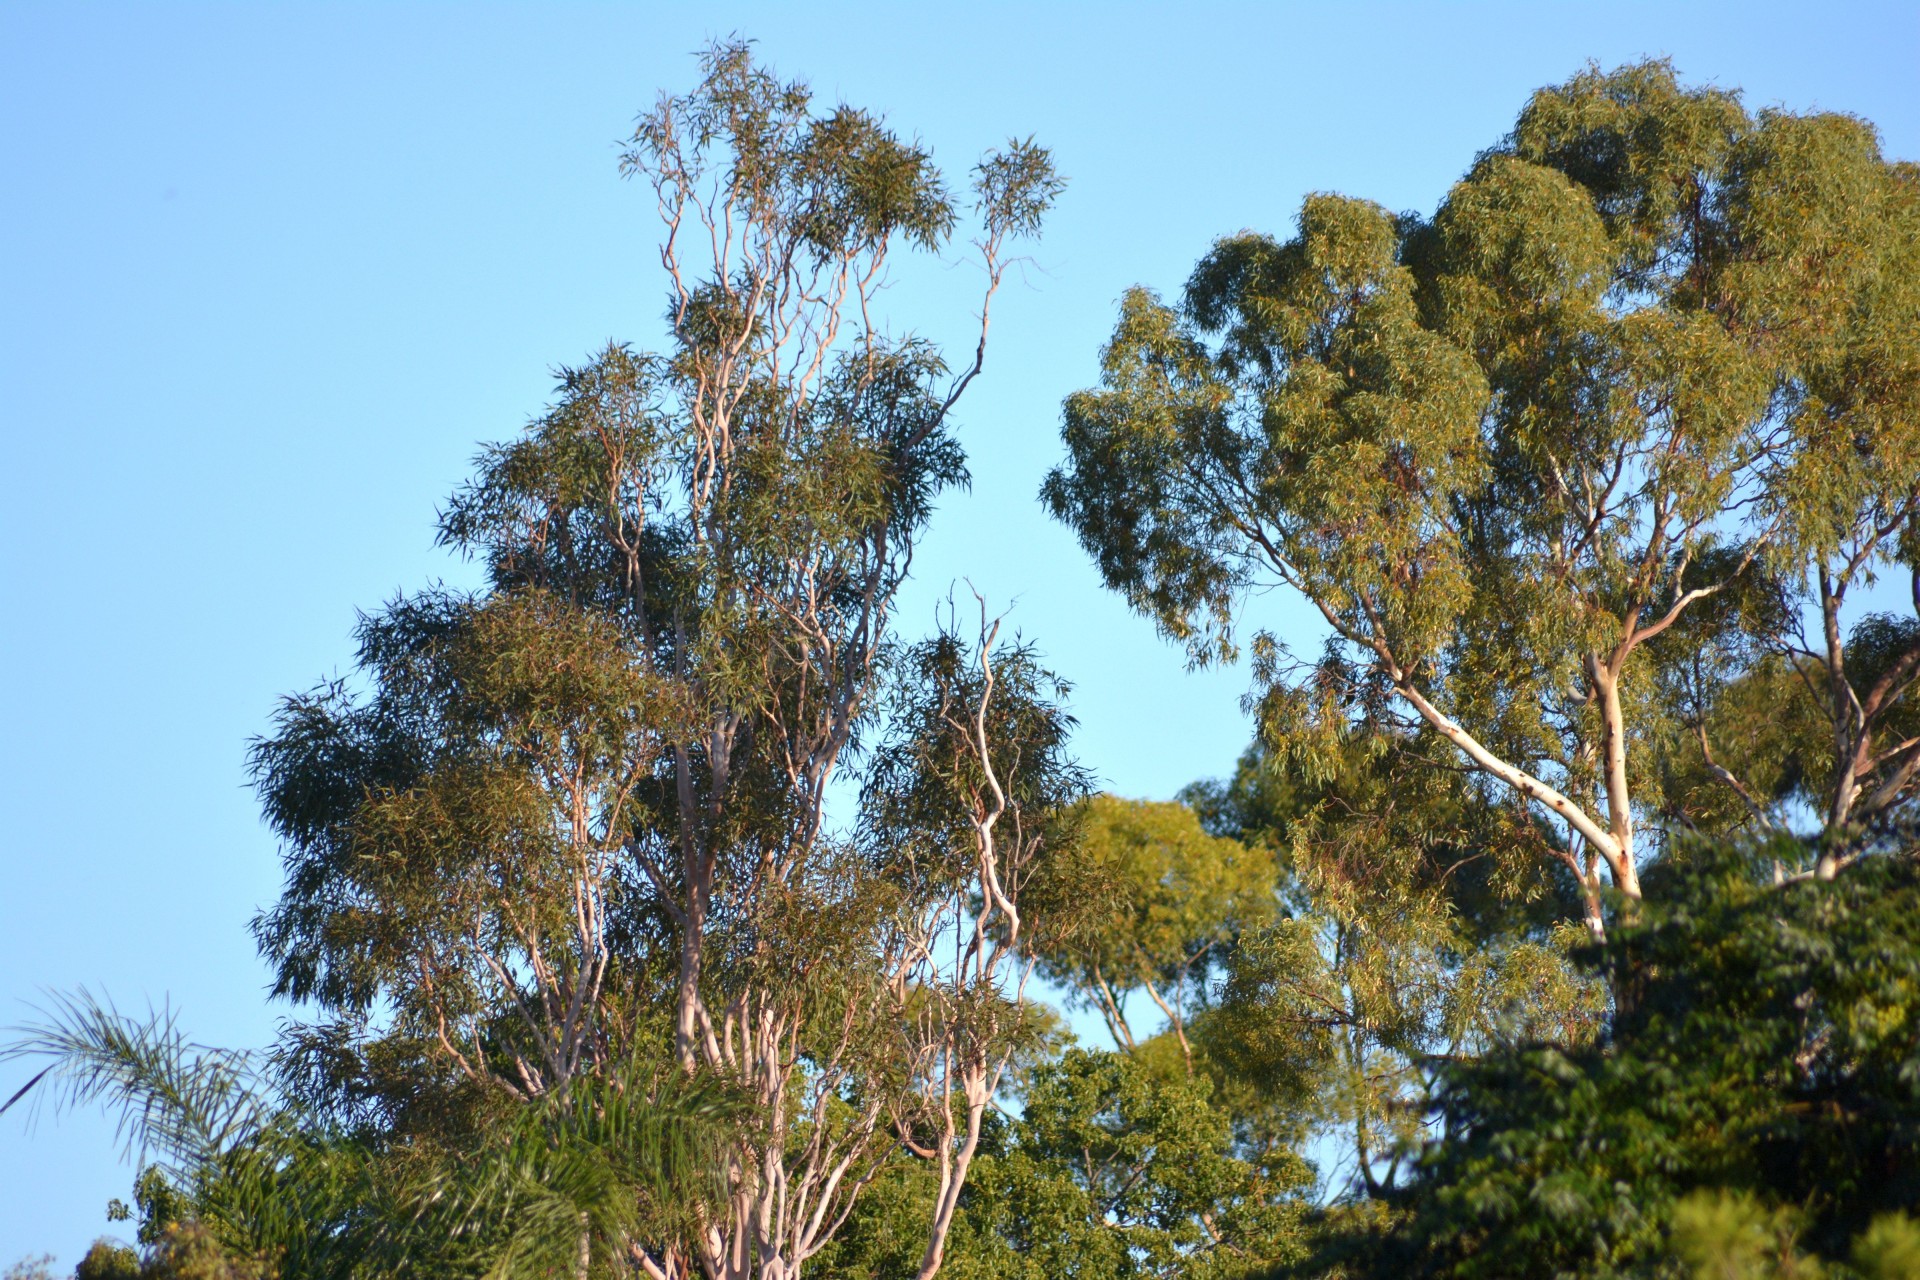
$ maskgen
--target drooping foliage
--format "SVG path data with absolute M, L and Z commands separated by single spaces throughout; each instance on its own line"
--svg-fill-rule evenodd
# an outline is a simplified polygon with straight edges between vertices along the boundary
M 1355 744 L 1336 774 L 1320 778 L 1259 747 L 1247 751 L 1232 779 L 1188 791 L 1208 824 L 1276 857 L 1283 893 L 1275 916 L 1238 938 L 1195 1034 L 1213 1076 L 1250 1128 L 1282 1139 L 1292 1127 L 1319 1134 L 1327 1184 L 1361 1196 L 1383 1196 L 1396 1185 L 1432 1130 L 1430 1114 L 1442 1064 L 1498 1046 L 1542 1041 L 1571 1046 L 1590 1040 L 1603 1022 L 1604 997 L 1597 983 L 1572 969 L 1567 951 L 1578 935 L 1564 920 L 1576 894 L 1569 876 L 1556 893 L 1528 894 L 1504 880 L 1503 851 L 1531 837 L 1523 810 L 1489 804 L 1456 773 L 1409 751 L 1383 752 Z

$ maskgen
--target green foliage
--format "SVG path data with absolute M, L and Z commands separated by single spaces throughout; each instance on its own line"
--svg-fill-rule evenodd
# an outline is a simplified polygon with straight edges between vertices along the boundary
M 141 1261 L 135 1250 L 104 1237 L 94 1243 L 76 1266 L 73 1280 L 141 1280 Z
M 1333 194 L 1308 197 L 1289 240 L 1245 233 L 1216 242 L 1173 305 L 1140 288 L 1127 294 L 1095 388 L 1067 398 L 1063 430 L 1068 459 L 1046 479 L 1042 497 L 1091 552 L 1107 582 L 1201 661 L 1232 655 L 1244 598 L 1278 585 L 1309 600 L 1332 634 L 1324 657 L 1307 662 L 1263 632 L 1251 640 L 1266 745 L 1331 777 L 1354 737 L 1477 773 L 1476 785 L 1529 808 L 1512 847 L 1545 887 L 1571 869 L 1591 928 L 1603 929 L 1602 865 L 1628 904 L 1640 896 L 1639 868 L 1696 818 L 1724 827 L 1779 821 L 1785 792 L 1813 792 L 1836 841 L 1908 804 L 1920 782 L 1920 753 L 1894 725 L 1920 667 L 1920 643 L 1903 623 L 1890 666 L 1867 644 L 1855 661 L 1837 622 L 1849 586 L 1902 564 L 1920 516 L 1919 206 L 1911 167 L 1883 160 L 1870 126 L 1838 114 L 1747 113 L 1732 92 L 1683 87 L 1665 62 L 1591 71 L 1534 95 L 1509 137 L 1483 154 L 1427 220 Z M 1812 680 L 1796 725 L 1819 730 L 1757 757 L 1726 717 L 1766 661 Z M 1805 649 L 1798 626 L 1804 609 L 1822 612 L 1826 638 Z
M 409 1275 L 517 1280 L 571 1270 L 585 1229 L 595 1258 L 619 1257 L 629 1241 L 657 1239 L 724 1194 L 715 1175 L 744 1115 L 734 1092 L 710 1080 L 687 1081 L 643 1062 L 575 1080 L 570 1088 L 507 1112 L 457 1149 L 369 1134 L 346 1137 L 286 1100 L 246 1055 L 200 1049 L 185 1039 L 169 1013 L 138 1020 L 81 996 L 60 1000 L 51 1018 L 7 1046 L 7 1058 L 51 1057 L 56 1105 L 104 1104 L 120 1118 L 131 1148 L 164 1154 L 169 1164 L 149 1166 L 134 1183 L 144 1280 L 240 1280 Z M 92 1266 L 121 1266 L 132 1253 L 102 1246 Z
M 405 1170 L 396 1199 L 410 1215 L 399 1230 L 375 1231 L 363 1262 L 424 1275 L 475 1267 L 492 1280 L 571 1273 L 585 1251 L 591 1265 L 618 1273 L 628 1263 L 630 1245 L 668 1239 L 724 1198 L 723 1161 L 738 1124 L 747 1119 L 737 1097 L 711 1080 L 690 1083 L 636 1063 L 625 1070 L 577 1079 L 564 1094 L 549 1095 L 521 1109 L 470 1151 L 443 1153 L 430 1163 Z
M 951 1264 L 954 1276 L 1032 1277 L 1239 1276 L 1290 1256 L 1300 1205 L 1294 1197 L 1311 1175 L 1297 1157 L 1264 1169 L 1234 1156 L 1229 1116 L 1211 1105 L 1205 1079 L 1154 1073 L 1127 1055 L 1070 1050 L 1059 1062 L 1035 1071 L 1020 1120 L 1010 1126 L 1004 1149 L 983 1162 L 966 1212 L 975 1243 L 973 1255 Z
M 1030 1074 L 1020 1116 L 994 1118 L 965 1195 L 941 1274 L 971 1280 L 1032 1280 L 1036 1278 L 1233 1277 L 1255 1275 L 1298 1254 L 1303 1191 L 1311 1182 L 1311 1169 L 1291 1153 L 1267 1162 L 1237 1156 L 1231 1115 L 1211 1101 L 1211 1084 L 1170 1062 L 1171 1071 L 1155 1071 L 1136 1055 L 1072 1049 Z M 833 1248 L 820 1258 L 822 1274 L 838 1278 L 895 1276 L 916 1263 L 930 1187 L 927 1168 L 919 1163 L 896 1171 L 863 1206 Z
M 137 1240 L 141 1245 L 157 1245 L 171 1228 L 193 1216 L 194 1208 L 190 1199 L 168 1177 L 159 1166 L 148 1165 L 135 1180 L 133 1190 L 138 1217 Z M 125 1206 L 116 1200 L 115 1205 Z
M 1373 1273 L 1490 1276 L 1549 1274 L 1576 1276 L 1661 1275 L 1670 1258 L 1774 1258 L 1760 1274 L 1794 1274 L 1793 1250 L 1839 1262 L 1882 1214 L 1907 1211 L 1920 1201 L 1920 1067 L 1913 1029 L 1920 1021 L 1919 875 L 1905 859 L 1874 858 L 1830 883 L 1810 878 L 1775 886 L 1766 867 L 1792 852 L 1768 847 L 1695 849 L 1668 873 L 1660 904 L 1590 957 L 1636 994 L 1606 1042 L 1570 1050 L 1536 1044 L 1499 1049 L 1451 1068 L 1439 1105 L 1445 1138 L 1428 1149 L 1408 1203 L 1412 1217 L 1374 1253 Z M 1899 1228 L 1885 1225 L 1871 1238 L 1896 1257 Z
M 1920 1274 L 1920 1226 L 1904 1213 L 1893 1213 L 1876 1218 L 1865 1233 L 1856 1239 L 1851 1254 L 1855 1268 L 1869 1280 L 1904 1280 Z
M 1767 1209 L 1747 1193 L 1706 1192 L 1689 1195 L 1674 1206 L 1671 1233 L 1671 1250 L 1698 1280 L 1815 1280 L 1825 1272 L 1819 1261 L 1802 1255 L 1795 1246 L 1797 1226 L 1793 1212 L 1779 1208 Z
M 823 968 L 773 956 L 783 920 L 807 911 L 872 926 L 871 914 L 831 900 L 852 862 L 823 832 L 821 805 L 832 771 L 869 721 L 892 598 L 939 492 L 966 479 L 964 455 L 945 418 L 964 385 L 929 345 L 863 326 L 891 244 L 938 249 L 962 213 L 927 151 L 850 106 L 817 115 L 804 85 L 778 81 L 737 41 L 705 53 L 700 86 L 643 116 L 622 169 L 654 186 L 669 219 L 670 349 L 655 355 L 612 344 L 584 366 L 562 370 L 555 404 L 519 440 L 491 448 L 441 514 L 440 540 L 485 564 L 489 587 L 471 598 L 435 591 L 401 599 L 361 622 L 358 678 L 287 699 L 252 759 L 268 818 L 287 849 L 288 889 L 255 926 L 283 997 L 314 1003 L 336 1021 L 309 1037 L 315 1088 L 395 1114 L 462 1116 L 476 1104 L 470 1084 L 532 1097 L 624 1052 L 662 1001 L 728 1000 L 750 975 Z M 1019 141 L 982 161 L 974 192 L 995 284 L 1000 245 L 1033 233 L 1059 186 L 1045 150 Z M 707 275 L 672 232 L 705 218 L 732 241 Z M 692 1007 L 666 1018 L 688 1054 Z M 401 1076 L 439 1085 L 431 1106 L 419 1085 L 392 1097 Z M 375 1007 L 393 1011 L 378 1037 L 366 1029 Z M 701 981 L 672 988 L 675 969 L 693 969 Z M 707 954 L 728 961 L 702 977 Z
M 1848 1264 L 1825 1260 L 1802 1251 L 1798 1245 L 1803 1215 L 1787 1207 L 1769 1207 L 1747 1192 L 1704 1191 L 1692 1193 L 1675 1204 L 1670 1242 L 1673 1257 L 1693 1280 L 1907 1280 L 1920 1273 L 1920 1231 L 1905 1214 L 1897 1213 L 1877 1217 L 1867 1231 L 1854 1240 Z
M 288 865 L 285 893 L 255 924 L 280 997 L 311 1005 L 321 1020 L 288 1033 L 280 1061 L 300 1100 L 354 1134 L 443 1153 L 479 1146 L 535 1180 L 511 1199 L 541 1266 L 636 1264 L 717 1271 L 739 1256 L 791 1275 L 890 1157 L 882 1127 L 925 1088 L 927 985 L 910 976 L 929 914 L 971 912 L 953 834 L 966 829 L 964 777 L 880 778 L 869 793 L 920 811 L 832 822 L 826 800 L 853 763 L 939 765 L 932 737 L 884 743 L 888 678 L 931 688 L 928 650 L 897 664 L 891 609 L 939 495 L 968 478 L 951 412 L 983 365 L 986 315 L 1016 242 L 1034 235 L 1062 185 L 1044 148 L 1017 139 L 980 160 L 966 205 L 927 149 L 858 107 L 824 107 L 730 39 L 704 51 L 698 84 L 643 113 L 620 161 L 659 209 L 668 329 L 657 352 L 615 343 L 560 375 L 554 402 L 518 439 L 489 448 L 440 514 L 440 540 L 485 567 L 481 590 L 406 595 L 361 620 L 355 674 L 286 701 L 251 756 L 255 780 Z M 687 1198 L 662 1219 L 601 1144 L 568 1131 L 553 1164 L 527 1163 L 540 1145 L 497 1137 L 562 1100 L 603 1095 L 631 1060 L 655 1063 L 685 1084 L 712 1076 L 750 1096 L 757 1123 L 736 1127 L 725 1160 L 739 1178 L 729 1199 Z M 1059 751 L 1068 721 L 1031 660 L 1010 656 L 988 750 L 1011 790 L 1018 879 L 1037 877 L 1076 777 Z M 979 342 L 958 369 L 879 310 L 890 254 L 943 251 L 966 224 L 986 277 Z M 967 1009 L 993 1023 L 1002 995 L 976 982 Z M 590 1237 L 587 1264 L 564 1252 L 569 1233 Z
M 1211 978 L 1241 932 L 1267 920 L 1278 907 L 1276 870 L 1270 852 L 1204 831 L 1197 814 L 1185 804 L 1129 801 L 1101 794 L 1090 801 L 1076 850 L 1095 891 L 1105 890 L 1107 909 L 1085 930 L 1042 954 L 1042 972 L 1102 1015 L 1117 1042 L 1131 1049 L 1137 1044 L 1126 1010 L 1128 996 L 1144 991 L 1165 1014 L 1183 1043 L 1191 1004 L 1207 996 Z
M 1197 269 L 1184 306 L 1192 326 L 1143 289 L 1128 293 L 1113 342 L 1102 356 L 1105 389 L 1069 398 L 1064 432 L 1074 467 L 1051 474 L 1043 494 L 1055 513 L 1075 524 L 1110 582 L 1199 655 L 1231 653 L 1232 615 L 1238 596 L 1254 582 L 1242 553 L 1244 514 L 1210 503 L 1205 496 L 1216 484 L 1255 494 L 1257 521 L 1270 522 L 1302 584 L 1338 595 L 1336 610 L 1357 608 L 1356 591 L 1397 575 L 1420 586 L 1396 601 L 1395 617 L 1427 636 L 1463 604 L 1459 550 L 1444 517 L 1453 493 L 1474 482 L 1480 465 L 1474 433 L 1486 390 L 1473 365 L 1420 327 L 1410 274 L 1396 262 L 1393 219 L 1375 206 L 1336 197 L 1313 197 L 1302 208 L 1299 237 L 1285 244 L 1250 236 L 1222 242 Z M 1405 477 L 1409 484 L 1365 496 L 1352 485 L 1357 476 Z M 1201 332 L 1221 335 L 1217 353 L 1202 345 Z
M 1288 1144 L 1315 1130 L 1340 1153 L 1325 1169 L 1332 1188 L 1360 1195 L 1382 1195 L 1402 1174 L 1427 1137 L 1427 1118 L 1440 1064 L 1496 1046 L 1544 1040 L 1571 1046 L 1594 1035 L 1605 1011 L 1599 984 L 1572 969 L 1567 952 L 1579 933 L 1556 923 L 1567 900 L 1530 892 L 1531 882 L 1502 865 L 1532 834 L 1514 810 L 1490 805 L 1454 771 L 1432 766 L 1413 750 L 1380 751 L 1363 738 L 1347 743 L 1332 774 L 1256 746 L 1245 754 L 1232 780 L 1190 790 L 1213 826 L 1280 853 L 1286 914 L 1241 936 L 1229 954 L 1215 1002 L 1195 1023 L 1195 1041 L 1223 1099 L 1231 1099 L 1248 1139 L 1267 1146 Z
M 142 1280 L 267 1280 L 274 1273 L 269 1265 L 257 1260 L 236 1255 L 218 1241 L 214 1232 L 198 1222 L 184 1222 L 171 1227 L 155 1245 L 141 1270 Z
M 862 795 L 863 841 L 912 901 L 949 899 L 967 892 L 979 857 L 975 825 L 999 796 L 1006 807 L 1007 839 L 1014 856 L 1007 888 L 1017 893 L 1032 878 L 1052 902 L 1067 897 L 1070 890 L 1052 882 L 1077 873 L 1066 857 L 1084 837 L 1080 806 L 1090 786 L 1090 775 L 1070 755 L 1069 741 L 1075 722 L 1064 706 L 1069 686 L 1042 665 L 1035 647 L 1023 641 L 989 647 L 983 655 L 947 628 L 933 639 L 908 647 L 899 655 L 888 690 L 890 741 L 867 770 Z M 1030 923 L 1038 929 L 1072 929 L 1065 900 Z M 1038 857 L 1020 857 L 1022 840 L 1031 840 Z M 984 759 L 979 745 L 983 738 L 991 749 Z

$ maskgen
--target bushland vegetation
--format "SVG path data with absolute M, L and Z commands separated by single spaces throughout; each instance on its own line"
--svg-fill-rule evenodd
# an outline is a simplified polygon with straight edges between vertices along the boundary
M 704 54 L 697 85 L 642 115 L 621 164 L 656 211 L 668 315 L 658 348 L 612 345 L 561 371 L 552 402 L 442 506 L 439 536 L 485 571 L 478 591 L 422 590 L 363 615 L 352 674 L 285 698 L 252 748 L 253 777 L 287 874 L 254 930 L 292 1020 L 264 1053 L 196 1046 L 168 1010 L 134 1015 L 77 992 L 7 1041 L 13 1102 L 105 1106 L 121 1117 L 143 1170 L 76 1278 L 629 1277 L 668 1279 L 1920 1276 L 1920 565 L 1920 168 L 1888 159 L 1863 119 L 1747 106 L 1658 62 L 1586 71 L 1534 95 L 1427 216 L 1328 193 L 1306 199 L 1288 236 L 1236 233 L 1207 248 L 1181 292 L 1129 292 L 1091 388 L 1065 402 L 1062 459 L 1040 492 L 1112 588 L 1200 664 L 1247 657 L 1256 734 L 1233 773 L 1158 802 L 1103 795 L 1075 752 L 1069 684 L 979 596 L 959 596 L 933 635 L 903 632 L 894 605 L 943 492 L 967 482 L 965 392 L 984 371 L 995 295 L 1063 188 L 1049 152 L 1017 138 L 957 178 L 875 113 L 819 101 L 732 42 Z M 981 268 L 976 340 L 954 356 L 882 318 L 880 292 L 896 256 L 961 253 Z M 1307 603 L 1321 631 L 1292 637 L 1253 626 L 1248 601 L 1275 591 Z

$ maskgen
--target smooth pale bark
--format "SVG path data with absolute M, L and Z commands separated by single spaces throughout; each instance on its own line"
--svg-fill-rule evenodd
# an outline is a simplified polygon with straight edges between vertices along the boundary
M 1011 806 L 994 759 L 996 748 L 988 728 L 988 711 L 997 687 L 992 654 L 1000 622 L 988 622 L 983 598 L 978 648 L 981 687 L 967 721 L 967 741 L 983 782 L 969 798 L 975 857 L 973 889 L 979 902 L 966 943 L 955 963 L 950 984 L 955 994 L 991 995 L 1000 992 L 1003 972 L 1013 970 L 1013 1002 L 1019 1005 L 1036 961 L 1027 951 L 1018 899 L 1023 869 L 1035 853 L 1034 835 L 1023 828 L 1016 813 L 1010 838 L 1002 839 L 999 826 Z M 948 1021 L 943 1028 L 944 1042 L 937 1051 L 941 1065 L 938 1092 L 926 1099 L 940 1115 L 937 1189 L 928 1240 L 915 1280 L 932 1280 L 941 1268 L 958 1203 L 977 1152 L 983 1118 L 1011 1060 L 1012 1048 L 991 1035 L 1000 1028 L 963 1026 Z M 950 1100 L 956 1083 L 966 1106 L 963 1133 L 955 1134 Z

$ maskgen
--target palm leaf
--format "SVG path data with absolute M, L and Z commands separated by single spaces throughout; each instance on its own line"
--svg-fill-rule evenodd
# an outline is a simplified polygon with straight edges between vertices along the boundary
M 15 1037 L 0 1045 L 0 1063 L 51 1059 L 5 1105 L 10 1108 L 46 1081 L 58 1110 L 99 1103 L 117 1118 L 117 1134 L 129 1155 L 155 1155 L 164 1172 L 183 1182 L 263 1132 L 277 1112 L 249 1054 L 193 1044 L 181 1030 L 171 1007 L 151 1008 L 143 1018 L 126 1014 L 82 988 L 72 995 L 56 994 L 40 1020 L 12 1028 Z

